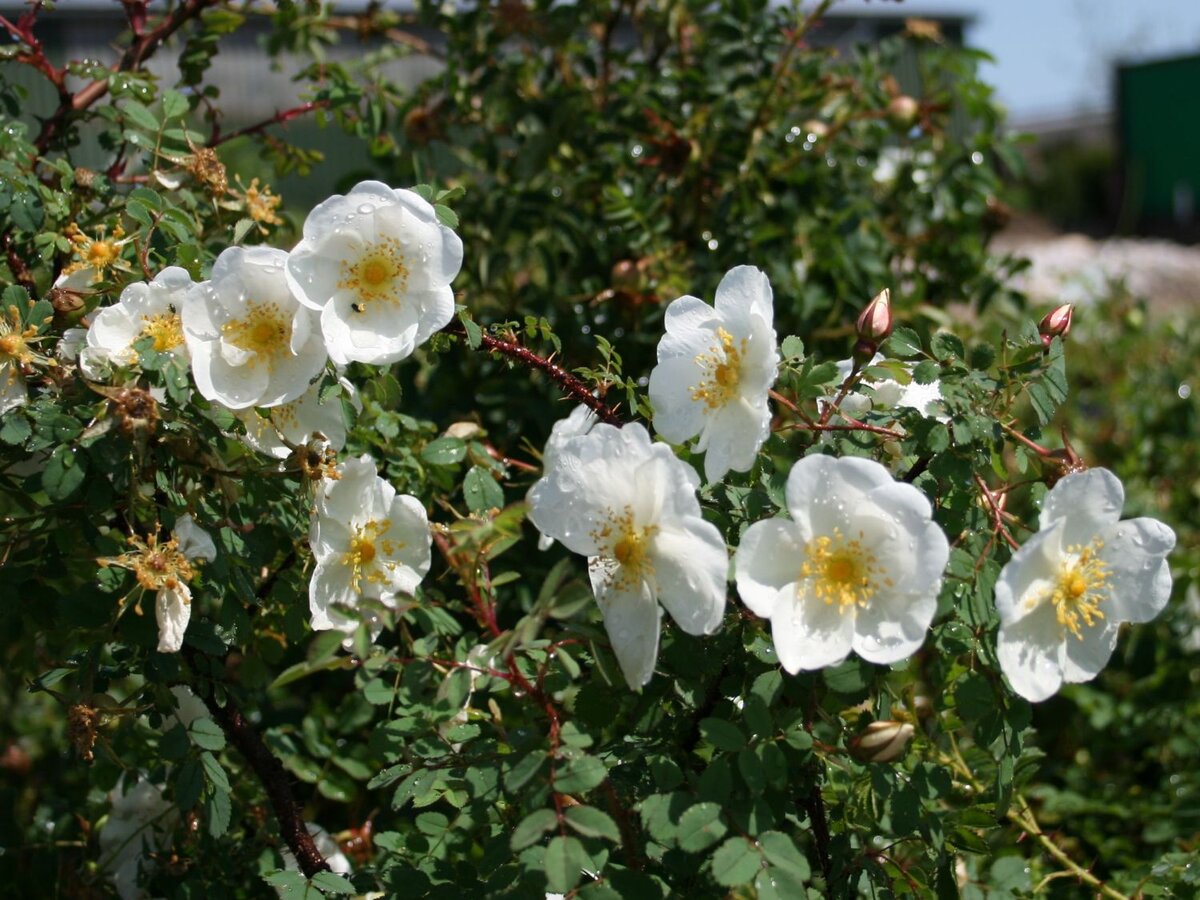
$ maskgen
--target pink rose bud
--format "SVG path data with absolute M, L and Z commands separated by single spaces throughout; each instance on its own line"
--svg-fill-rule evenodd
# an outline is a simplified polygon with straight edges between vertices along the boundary
M 1042 337 L 1042 342 L 1048 348 L 1055 336 L 1065 339 L 1070 330 L 1074 305 L 1068 303 L 1058 307 L 1045 316 L 1039 324 L 1039 331 Z
M 855 356 L 867 361 L 877 351 L 878 347 L 892 332 L 894 323 L 890 306 L 890 290 L 886 288 L 875 296 L 859 316 L 856 323 L 857 342 L 854 349 Z
M 916 120 L 919 110 L 919 103 L 913 98 L 906 95 L 900 95 L 891 100 L 887 108 L 888 117 L 896 124 L 903 127 L 911 126 Z
M 902 756 L 913 736 L 914 730 L 912 724 L 886 720 L 871 722 L 865 730 L 851 739 L 848 745 L 849 752 L 858 761 L 868 763 L 885 763 L 894 761 Z

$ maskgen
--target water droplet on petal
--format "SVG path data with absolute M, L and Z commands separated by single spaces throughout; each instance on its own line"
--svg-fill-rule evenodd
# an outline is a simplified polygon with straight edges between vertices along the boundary
M 357 206 L 357 213 L 361 215 L 367 215 L 371 213 L 374 208 L 371 204 L 364 203 Z

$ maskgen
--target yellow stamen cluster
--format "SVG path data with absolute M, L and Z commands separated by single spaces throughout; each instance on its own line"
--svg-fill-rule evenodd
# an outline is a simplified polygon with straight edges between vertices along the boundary
M 409 272 L 402 246 L 397 239 L 390 237 L 381 237 L 354 261 L 343 260 L 341 264 L 341 278 L 337 288 L 354 292 L 359 299 L 353 306 L 356 312 L 362 312 L 365 304 L 374 301 L 398 300 L 406 289 Z
M 98 563 L 105 566 L 113 565 L 132 570 L 139 584 L 147 590 L 156 591 L 163 588 L 174 589 L 192 580 L 196 574 L 192 562 L 182 553 L 175 536 L 160 544 L 155 536 L 151 535 L 145 541 L 135 536 L 128 539 L 133 549 L 114 558 L 101 558 Z
M 622 589 L 628 589 L 652 576 L 654 571 L 653 562 L 649 555 L 650 543 L 659 530 L 657 525 L 639 527 L 635 522 L 631 506 L 625 506 L 620 512 L 610 511 L 604 523 L 589 534 L 605 550 L 601 553 L 602 565 L 615 570 L 616 579 L 612 586 Z
M 276 358 L 290 353 L 290 324 L 277 304 L 269 302 L 251 304 L 246 315 L 241 318 L 225 323 L 222 327 L 223 338 L 240 349 L 252 352 L 257 355 L 249 364 L 254 365 L 263 359 L 271 366 Z
M 250 218 L 260 226 L 269 225 L 280 225 L 284 222 L 278 215 L 276 211 L 281 204 L 282 198 L 273 194 L 269 184 L 259 188 L 259 179 L 255 178 L 245 190 L 244 195 L 246 211 Z
M 741 376 L 742 357 L 746 351 L 745 339 L 736 342 L 732 335 L 720 326 L 716 335 L 718 340 L 708 353 L 699 355 L 695 359 L 703 371 L 702 381 L 691 388 L 691 396 L 693 400 L 704 402 L 711 410 L 725 405 L 736 396 Z
M 13 370 L 24 369 L 35 363 L 46 364 L 51 363 L 48 359 L 34 350 L 33 344 L 46 338 L 38 336 L 38 329 L 34 326 L 22 327 L 21 313 L 17 306 L 11 304 L 5 311 L 6 315 L 0 315 L 0 370 L 9 368 Z
M 66 236 L 73 246 L 74 254 L 79 260 L 63 268 L 64 275 L 85 269 L 93 270 L 92 282 L 102 281 L 107 269 L 127 270 L 128 266 L 121 258 L 121 249 L 127 241 L 123 240 L 125 233 L 121 225 L 117 224 L 112 231 L 111 236 L 105 236 L 106 229 L 102 226 L 95 237 L 90 237 L 83 232 L 76 223 L 70 223 L 66 230 Z
M 831 535 L 823 535 L 810 540 L 805 548 L 805 559 L 801 566 L 801 589 L 830 606 L 836 602 L 841 612 L 850 607 L 865 607 L 881 585 L 891 586 L 894 582 L 889 578 L 879 579 L 880 571 L 873 553 L 862 545 L 862 531 L 856 539 L 849 539 L 836 527 Z
M 1082 639 L 1081 625 L 1088 628 L 1105 617 L 1099 605 L 1109 596 L 1111 567 L 1097 556 L 1104 543 L 1097 538 L 1085 546 L 1073 545 L 1065 549 L 1072 559 L 1061 567 L 1058 577 L 1053 586 L 1047 589 L 1046 594 L 1054 606 L 1058 623 L 1077 638 Z
M 154 350 L 161 353 L 168 352 L 182 345 L 184 341 L 181 318 L 177 312 L 173 311 L 152 316 L 143 316 L 143 328 L 139 334 L 139 338 L 148 337 L 152 338 Z
M 380 537 L 391 528 L 391 520 L 383 520 L 371 520 L 355 531 L 351 539 L 349 550 L 344 554 L 343 563 L 351 568 L 351 583 L 354 590 L 361 593 L 364 579 L 367 583 L 384 584 L 386 573 L 394 570 L 397 565 L 392 559 L 406 544 Z M 376 558 L 381 555 L 385 558 L 376 563 Z

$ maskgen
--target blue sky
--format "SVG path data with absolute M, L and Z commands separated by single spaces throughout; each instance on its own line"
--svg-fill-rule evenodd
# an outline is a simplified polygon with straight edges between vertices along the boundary
M 970 15 L 976 19 L 967 36 L 968 43 L 992 54 L 998 62 L 984 70 L 984 77 L 994 84 L 1016 123 L 1112 107 L 1111 69 L 1114 62 L 1200 52 L 1200 0 L 905 0 L 899 3 L 886 0 L 841 0 L 837 9 L 844 12 L 860 10 L 915 15 L 943 12 Z

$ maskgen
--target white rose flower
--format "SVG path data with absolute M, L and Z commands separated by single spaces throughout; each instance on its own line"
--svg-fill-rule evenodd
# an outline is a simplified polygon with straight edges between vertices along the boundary
M 596 413 L 586 405 L 580 404 L 567 417 L 555 423 L 543 452 L 543 474 L 548 474 L 556 465 L 559 451 L 568 439 L 588 433 L 598 421 Z M 544 534 L 540 534 L 538 544 L 539 549 L 545 551 L 554 545 L 554 539 Z
M 110 367 L 134 365 L 139 361 L 133 344 L 144 338 L 152 338 L 156 352 L 171 354 L 186 361 L 187 351 L 182 328 L 181 312 L 187 292 L 194 286 L 189 273 L 181 267 L 172 266 L 164 269 L 150 282 L 130 284 L 122 292 L 118 303 L 97 311 L 86 334 L 86 345 L 80 353 L 80 368 L 86 377 L 95 380 L 103 379 Z
M 1049 698 L 1064 683 L 1091 681 L 1105 665 L 1114 650 L 1121 622 L 1147 622 L 1159 614 L 1170 596 L 1172 578 L 1165 558 L 1175 545 L 1175 532 L 1155 518 L 1120 519 L 1125 495 L 1120 480 L 1106 469 L 1094 469 L 1062 478 L 1044 498 L 1039 529 L 1013 556 L 1002 571 L 995 587 L 995 600 L 1001 622 L 997 649 L 1000 665 L 1016 693 L 1034 702 Z
M 338 452 L 344 447 L 346 439 L 346 425 L 340 397 L 335 396 L 322 403 L 320 397 L 320 383 L 312 385 L 299 399 L 270 408 L 265 415 L 253 408 L 233 411 L 235 416 L 246 426 L 245 441 L 257 452 L 280 459 L 286 459 L 292 454 L 292 448 L 305 445 L 319 434 L 327 446 Z M 338 379 L 356 409 L 362 409 L 357 389 L 345 379 Z
M 699 436 L 694 449 L 705 454 L 705 477 L 710 482 L 718 481 L 728 470 L 747 471 L 770 433 L 769 391 L 776 380 L 779 361 L 774 330 L 772 289 L 764 273 L 752 266 L 739 266 L 727 272 L 716 290 L 715 308 L 692 296 L 678 298 L 667 307 L 664 324 L 666 331 L 657 348 L 658 364 L 650 374 L 648 392 L 655 411 L 653 422 L 656 431 L 674 444 Z
M 337 480 L 324 480 L 318 491 L 309 539 L 317 564 L 309 585 L 311 623 L 314 630 L 335 629 L 352 633 L 360 620 L 351 615 L 363 600 L 374 600 L 391 609 L 399 608 L 398 595 L 412 596 L 430 567 L 432 536 L 425 509 L 414 496 L 397 494 L 395 488 L 377 474 L 374 461 L 367 455 L 339 464 Z M 374 635 L 378 635 L 377 619 L 368 619 Z
M 883 466 L 871 460 L 813 455 L 795 463 L 786 482 L 786 500 L 791 519 L 770 519 L 751 524 L 742 539 L 735 561 L 737 588 L 748 609 L 771 620 L 772 637 L 780 662 L 790 673 L 836 665 L 853 651 L 872 663 L 890 664 L 906 658 L 921 646 L 936 609 L 942 574 L 949 557 L 948 540 L 933 519 L 929 502 L 915 486 L 895 481 Z
M 839 409 L 852 417 L 858 418 L 873 410 L 885 410 L 897 408 L 910 408 L 918 411 L 926 418 L 933 418 L 944 423 L 951 420 L 945 413 L 940 383 L 936 380 L 928 384 L 920 384 L 913 380 L 904 385 L 893 379 L 881 379 L 863 378 L 843 400 Z M 837 363 L 839 374 L 838 388 L 848 378 L 853 368 L 853 360 L 845 359 Z M 885 359 L 882 354 L 876 354 L 864 368 L 877 365 Z M 911 376 L 913 364 L 901 361 L 900 366 Z M 862 387 L 871 388 L 871 395 L 861 392 Z
M 122 900 L 136 900 L 147 895 L 139 886 L 141 873 L 150 874 L 154 867 L 153 855 L 165 847 L 170 834 L 180 819 L 174 805 L 164 799 L 161 789 L 139 776 L 135 784 L 126 791 L 123 787 L 123 778 L 110 793 L 111 811 L 99 830 L 100 864 L 109 877 Z
M 314 208 L 305 221 L 302 240 L 288 256 L 287 278 L 300 302 L 320 313 L 321 328 L 331 357 L 338 365 L 354 361 L 385 365 L 405 358 L 451 320 L 455 307 L 450 284 L 461 268 L 463 253 L 460 237 L 439 222 L 433 207 L 416 193 L 368 180 L 355 186 L 347 195 L 335 195 Z
M 691 634 L 710 634 L 720 626 L 725 608 L 728 553 L 720 531 L 702 518 L 696 491 L 700 479 L 691 467 L 676 458 L 666 444 L 653 444 L 643 426 L 634 423 L 621 428 L 601 423 L 552 449 L 552 464 L 529 492 L 530 518 L 542 533 L 562 542 L 569 550 L 588 557 L 590 579 L 617 659 L 628 684 L 637 690 L 651 679 L 657 655 L 662 604 L 683 630 Z
M 194 380 L 201 395 L 233 409 L 276 406 L 300 397 L 323 368 L 328 358 L 320 337 L 316 314 L 300 304 L 290 290 L 283 271 L 287 253 L 269 247 L 229 247 L 217 257 L 210 281 L 195 286 L 188 294 L 183 309 L 183 331 L 192 360 Z
M 146 565 L 138 570 L 140 579 L 144 572 L 153 572 L 157 564 L 162 568 L 156 573 L 157 589 L 155 609 L 159 632 L 158 652 L 164 653 L 179 652 L 191 613 L 191 592 L 186 582 L 195 576 L 191 563 L 197 560 L 212 561 L 216 556 L 216 548 L 210 536 L 196 525 L 189 514 L 178 519 L 172 533 L 172 540 L 158 548 L 147 559 Z

